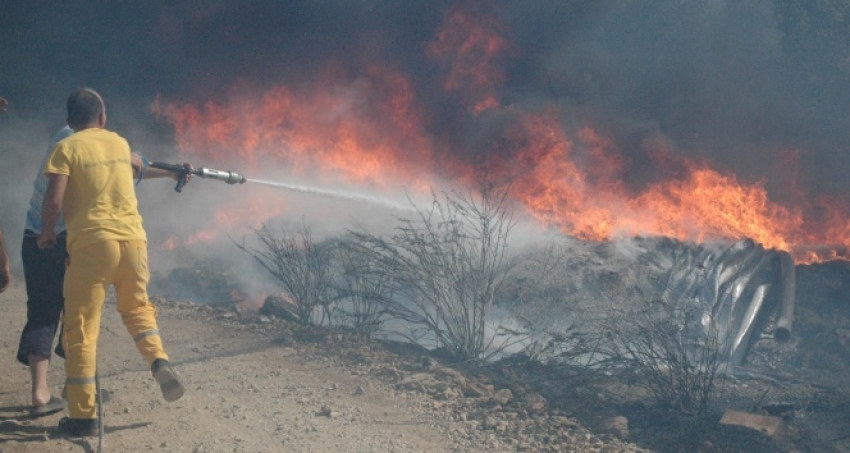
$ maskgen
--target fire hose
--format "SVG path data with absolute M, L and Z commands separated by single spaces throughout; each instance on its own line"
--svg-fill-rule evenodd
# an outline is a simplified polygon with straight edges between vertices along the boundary
M 159 162 L 150 162 L 149 166 L 153 168 L 161 169 L 175 172 L 179 174 L 177 186 L 176 184 L 174 191 L 181 192 L 187 181 L 187 176 L 191 175 L 195 175 L 202 178 L 219 180 L 229 184 L 242 184 L 246 182 L 247 178 L 240 174 L 232 171 L 224 171 L 206 168 L 191 169 L 183 165 L 178 165 Z
M 231 171 L 224 171 L 205 168 L 192 169 L 187 165 L 178 165 L 159 162 L 149 162 L 150 167 L 178 173 L 178 182 L 174 190 L 180 193 L 187 180 L 189 175 L 196 175 L 202 178 L 219 180 L 229 184 L 242 184 L 249 182 L 281 188 L 287 190 L 311 194 L 378 204 L 395 209 L 408 211 L 415 210 L 414 206 L 405 205 L 386 199 L 331 190 L 294 184 L 256 179 L 249 179 L 238 173 Z

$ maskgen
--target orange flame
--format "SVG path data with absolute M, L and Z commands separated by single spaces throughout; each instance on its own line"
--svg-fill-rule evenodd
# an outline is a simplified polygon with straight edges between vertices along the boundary
M 850 230 L 846 221 L 848 210 L 833 200 L 823 200 L 800 207 L 786 207 L 771 201 L 763 184 L 743 184 L 732 174 L 724 174 L 692 161 L 682 160 L 683 176 L 653 183 L 640 194 L 628 194 L 616 177 L 623 165 L 622 159 L 612 152 L 611 143 L 588 128 L 580 130 L 577 141 L 571 140 L 560 127 L 554 115 L 526 116 L 513 140 L 520 151 L 518 155 L 522 174 L 512 174 L 514 196 L 525 203 L 536 218 L 581 238 L 592 240 L 607 240 L 622 236 L 641 235 L 661 235 L 697 242 L 714 239 L 731 239 L 750 238 L 766 247 L 792 251 L 798 261 L 810 261 L 837 257 L 846 252 Z M 575 152 L 577 142 L 590 148 L 587 171 L 578 168 Z M 823 222 L 807 221 L 804 212 L 811 212 L 815 207 L 822 211 Z M 819 250 L 806 244 L 829 244 Z M 659 159 L 668 154 L 659 151 Z
M 292 173 L 330 178 L 342 178 L 346 181 L 381 185 L 394 178 L 427 186 L 431 181 L 421 181 L 417 169 L 430 165 L 432 146 L 421 132 L 421 124 L 409 81 L 391 69 L 370 65 L 357 80 L 345 82 L 331 70 L 319 84 L 323 88 L 312 94 L 295 94 L 285 86 L 269 91 L 256 102 L 248 97 L 224 105 L 208 102 L 200 109 L 190 105 L 154 104 L 154 110 L 174 123 L 179 147 L 191 155 L 215 162 L 238 162 L 246 172 L 260 170 L 270 163 L 276 168 L 287 167 Z
M 312 185 L 347 183 L 370 189 L 384 189 L 404 186 L 418 191 L 433 185 L 430 175 L 420 170 L 433 167 L 433 147 L 423 129 L 410 83 L 407 78 L 392 69 L 369 64 L 355 80 L 346 80 L 336 68 L 330 68 L 314 89 L 296 93 L 286 87 L 275 88 L 256 99 L 246 95 L 222 104 L 207 102 L 200 108 L 187 104 L 164 104 L 157 100 L 153 107 L 155 112 L 166 118 L 174 125 L 179 148 L 201 166 L 239 165 L 239 172 L 259 179 L 286 180 L 291 175 L 310 180 Z M 209 227 L 181 241 L 188 244 L 208 241 L 241 224 L 259 225 L 286 212 L 287 206 L 281 203 L 280 191 L 269 190 L 229 203 L 224 199 L 213 218 L 208 219 Z M 172 237 L 166 247 L 174 248 L 179 241 Z M 451 165 L 443 158 L 441 164 Z
M 485 110 L 498 107 L 502 100 L 497 90 L 505 78 L 504 72 L 493 62 L 508 53 L 509 46 L 506 40 L 500 36 L 502 26 L 492 15 L 492 5 L 488 2 L 470 2 L 454 9 L 448 14 L 443 27 L 425 49 L 428 55 L 450 69 L 442 87 L 447 91 L 460 93 L 464 103 L 476 114 Z
M 451 141 L 435 136 L 419 107 L 413 83 L 392 65 L 368 63 L 352 78 L 334 66 L 313 84 L 296 90 L 282 85 L 258 97 L 244 96 L 196 107 L 188 104 L 155 104 L 155 110 L 174 124 L 179 148 L 191 156 L 216 165 L 237 162 L 246 174 L 276 171 L 308 176 L 319 185 L 329 181 L 343 181 L 384 191 L 400 184 L 421 189 L 434 185 L 437 166 L 451 169 L 456 180 L 471 181 L 485 170 L 510 187 L 511 193 L 538 220 L 582 239 L 603 240 L 635 235 L 663 235 L 689 241 L 750 238 L 765 246 L 790 251 L 800 263 L 846 256 L 850 243 L 849 204 L 830 199 L 807 201 L 799 190 L 793 207 L 772 202 L 763 183 L 745 183 L 729 172 L 712 169 L 709 164 L 671 157 L 677 153 L 662 146 L 655 146 L 651 163 L 659 170 L 672 170 L 664 179 L 630 191 L 623 180 L 630 162 L 618 151 L 616 142 L 586 125 L 571 135 L 562 125 L 561 112 L 553 108 L 536 112 L 517 112 L 515 107 L 505 108 L 519 119 L 498 138 L 498 148 L 474 163 L 463 163 L 435 144 Z M 505 78 L 495 61 L 508 53 L 509 44 L 496 33 L 502 30 L 492 14 L 463 6 L 451 12 L 425 52 L 448 70 L 443 87 L 473 111 L 500 108 L 499 86 Z M 188 241 L 204 241 L 237 224 L 259 224 L 287 211 L 272 193 L 226 205 L 210 221 L 216 227 L 196 233 Z

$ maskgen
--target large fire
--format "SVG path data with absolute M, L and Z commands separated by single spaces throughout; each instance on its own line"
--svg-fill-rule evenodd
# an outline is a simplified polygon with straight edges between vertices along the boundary
M 495 61 L 507 54 L 510 46 L 506 40 L 501 36 L 502 26 L 488 11 L 486 1 L 479 4 L 462 5 L 448 13 L 445 26 L 436 33 L 436 38 L 426 47 L 426 53 L 448 71 L 442 86 L 446 91 L 459 93 L 463 103 L 475 113 L 497 107 L 501 101 L 498 89 L 505 77 Z
M 238 164 L 240 173 L 267 176 L 271 168 L 285 168 L 289 175 L 308 175 L 316 185 L 338 181 L 373 190 L 389 190 L 403 185 L 408 189 L 426 191 L 443 176 L 459 181 L 474 181 L 486 167 L 489 176 L 509 185 L 512 196 L 543 224 L 584 239 L 604 240 L 637 235 L 662 235 L 689 241 L 750 238 L 766 246 L 791 251 L 799 263 L 832 259 L 845 252 L 850 241 L 849 206 L 834 200 L 801 201 L 790 207 L 771 201 L 763 184 L 742 182 L 733 173 L 712 168 L 710 164 L 680 158 L 673 160 L 674 151 L 658 146 L 653 163 L 656 168 L 676 167 L 676 172 L 637 191 L 626 189 L 622 176 L 629 163 L 614 142 L 588 125 L 570 131 L 555 106 L 531 110 L 503 104 L 498 88 L 504 77 L 496 62 L 509 54 L 510 46 L 493 16 L 474 9 L 458 8 L 447 13 L 443 27 L 422 51 L 444 72 L 443 90 L 456 97 L 473 119 L 486 111 L 509 112 L 515 119 L 496 141 L 499 149 L 479 159 L 453 157 L 467 154 L 440 135 L 417 102 L 417 90 L 409 77 L 391 64 L 362 63 L 354 78 L 333 63 L 322 77 L 305 89 L 280 86 L 259 95 L 242 95 L 200 105 L 156 102 L 155 110 L 173 123 L 179 147 L 189 157 L 210 166 Z M 247 223 L 255 225 L 286 213 L 287 208 L 272 192 L 220 207 L 214 221 L 219 227 Z M 202 241 L 211 233 L 202 231 L 186 241 Z

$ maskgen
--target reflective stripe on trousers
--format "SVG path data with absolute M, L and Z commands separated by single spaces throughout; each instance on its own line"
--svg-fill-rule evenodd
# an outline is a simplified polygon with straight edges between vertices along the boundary
M 139 351 L 149 365 L 157 358 L 168 358 L 163 349 L 156 320 L 156 307 L 149 301 L 146 289 L 149 278 L 146 245 L 145 241 L 124 241 L 108 240 L 95 243 L 70 253 L 70 263 L 65 275 L 64 290 L 65 301 L 63 346 L 66 352 L 65 368 L 70 418 L 96 418 L 94 377 L 96 369 L 97 340 L 100 328 L 101 312 L 109 285 L 114 285 L 117 299 L 117 309 L 128 332 L 134 340 Z

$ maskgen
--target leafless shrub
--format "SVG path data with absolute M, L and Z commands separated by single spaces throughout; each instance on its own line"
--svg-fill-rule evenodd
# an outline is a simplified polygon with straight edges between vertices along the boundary
M 380 269 L 378 263 L 371 261 L 371 256 L 358 253 L 356 247 L 351 247 L 349 241 L 342 240 L 337 249 L 337 261 L 339 265 L 339 271 L 336 286 L 337 299 L 333 309 L 335 314 L 334 318 L 339 325 L 353 329 L 356 333 L 368 337 L 372 337 L 382 329 L 387 316 L 385 308 L 381 301 L 392 299 L 392 280 L 390 275 Z
M 302 222 L 297 226 L 282 227 L 279 231 L 273 231 L 267 224 L 254 231 L 259 244 L 253 248 L 236 242 L 237 247 L 251 256 L 272 275 L 294 302 L 298 318 L 302 324 L 322 324 L 331 322 L 331 313 L 330 306 L 335 298 L 333 280 L 332 242 L 316 242 L 309 227 Z
M 543 244 L 529 247 L 517 261 L 515 266 L 502 288 L 501 302 L 511 313 L 519 327 L 514 333 L 517 338 L 522 338 L 523 347 L 518 353 L 531 360 L 554 366 L 574 366 L 578 364 L 578 359 L 587 354 L 591 333 L 581 330 L 583 311 L 576 293 L 574 253 L 568 245 L 553 240 Z
M 633 376 L 634 381 L 650 390 L 658 402 L 689 414 L 701 414 L 708 411 L 718 366 L 721 361 L 722 340 L 716 325 L 712 321 L 701 337 L 694 336 L 684 328 L 685 319 L 697 314 L 687 310 L 669 310 L 669 305 L 647 303 L 642 310 L 626 313 L 622 311 L 615 314 L 607 331 L 611 338 L 606 355 L 610 358 L 608 365 L 614 364 Z
M 416 208 L 417 218 L 400 220 L 400 225 L 390 237 L 377 236 L 370 233 L 351 231 L 351 247 L 371 267 L 362 269 L 361 277 L 374 284 L 386 280 L 391 286 L 391 298 L 385 294 L 379 296 L 383 311 L 397 324 L 403 324 L 407 329 L 399 334 L 420 345 L 444 348 L 447 354 L 457 360 L 480 359 L 483 353 L 494 345 L 499 328 L 486 325 L 488 312 L 494 304 L 495 296 L 507 273 L 506 259 L 507 237 L 514 223 L 505 192 L 496 193 L 484 191 L 479 199 L 454 192 L 438 197 L 435 193 L 429 209 Z
M 695 295 L 705 282 L 705 270 L 693 255 L 675 257 L 678 263 L 667 273 L 663 291 L 654 297 L 647 297 L 632 288 L 631 294 L 611 295 L 600 325 L 600 342 L 596 352 L 594 366 L 628 377 L 632 382 L 649 390 L 661 405 L 668 406 L 687 414 L 705 414 L 709 409 L 718 369 L 724 359 L 726 333 L 706 311 Z

